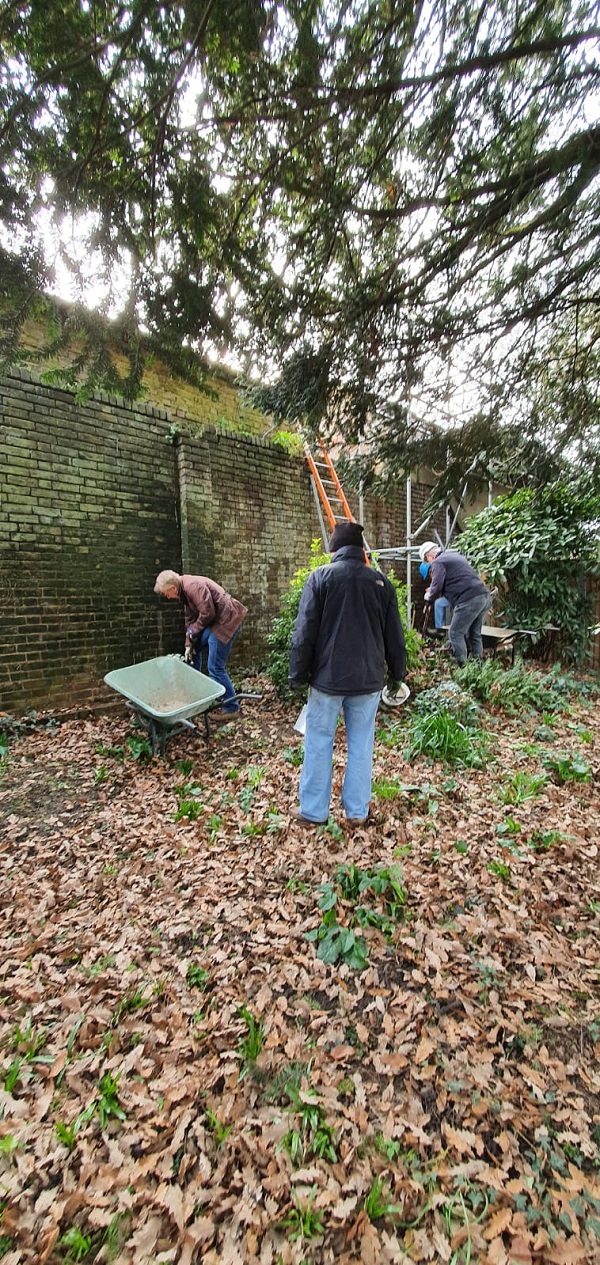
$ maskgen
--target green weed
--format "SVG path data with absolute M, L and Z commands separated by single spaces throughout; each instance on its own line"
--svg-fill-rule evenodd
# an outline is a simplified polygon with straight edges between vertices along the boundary
M 151 998 L 145 994 L 145 985 L 141 985 L 124 996 L 118 1004 L 113 1014 L 112 1027 L 117 1026 L 123 1016 L 128 1014 L 132 1014 L 146 1007 L 149 1003 Z
M 289 1238 L 291 1242 L 318 1237 L 324 1233 L 324 1225 L 321 1213 L 313 1211 L 313 1205 L 317 1191 L 316 1187 L 312 1189 L 305 1207 L 301 1205 L 294 1190 L 291 1194 L 295 1205 L 282 1220 L 280 1224 L 289 1231 Z
M 555 673 L 543 674 L 526 666 L 519 658 L 509 669 L 496 659 L 486 659 L 482 665 L 470 659 L 465 666 L 456 672 L 456 680 L 475 697 L 490 706 L 501 709 L 510 715 L 518 714 L 525 710 L 545 711 L 553 720 L 555 712 L 563 710 L 571 687 L 565 678 L 557 677 Z
M 300 743 L 296 746 L 288 746 L 284 747 L 282 754 L 285 761 L 295 767 L 299 767 L 302 765 L 304 757 L 304 743 Z
M 21 1078 L 21 1069 L 26 1060 L 22 1056 L 12 1060 L 4 1075 L 4 1087 L 7 1092 L 11 1093 Z
M 17 1138 L 12 1134 L 8 1133 L 0 1138 L 0 1154 L 6 1157 L 10 1160 L 16 1151 L 21 1145 Z
M 408 731 L 408 744 L 405 751 L 406 760 L 411 760 L 422 756 L 458 767 L 475 768 L 484 768 L 488 752 L 488 740 L 483 731 L 474 731 L 454 715 L 444 709 L 437 713 L 414 716 Z
M 104 1129 L 109 1119 L 115 1118 L 121 1121 L 126 1120 L 126 1113 L 120 1104 L 117 1091 L 120 1078 L 118 1073 L 113 1076 L 111 1072 L 106 1072 L 99 1082 L 99 1095 L 96 1101 L 96 1107 L 101 1129 Z
M 186 974 L 186 982 L 189 988 L 195 988 L 204 989 L 209 976 L 209 971 L 195 963 L 189 963 Z
M 91 1235 L 84 1234 L 77 1226 L 73 1226 L 59 1239 L 59 1247 L 68 1249 L 63 1257 L 64 1265 L 74 1265 L 74 1263 L 83 1261 L 92 1249 L 93 1239 Z
M 544 757 L 543 764 L 552 776 L 554 781 L 561 785 L 570 782 L 590 783 L 592 779 L 592 773 L 590 765 L 580 753 L 566 754 L 553 753 Z
M 80 1126 L 79 1122 L 80 1118 L 78 1117 L 70 1124 L 60 1121 L 55 1122 L 55 1130 L 58 1140 L 71 1152 L 75 1145 L 77 1136 Z
M 128 736 L 126 740 L 127 745 L 130 754 L 134 760 L 147 761 L 152 759 L 152 749 L 151 744 L 148 738 L 134 734 Z
M 256 1019 L 246 1007 L 240 1007 L 238 1011 L 246 1023 L 247 1033 L 242 1039 L 238 1047 L 238 1052 L 244 1065 L 241 1075 L 245 1075 L 246 1071 L 255 1063 L 264 1046 L 264 1029 L 262 1021 Z
M 351 928 L 340 926 L 337 921 L 335 914 L 332 909 L 324 917 L 319 927 L 305 934 L 307 941 L 318 943 L 317 956 L 320 960 L 332 965 L 340 961 L 357 970 L 364 970 L 368 963 L 368 951 L 366 943 L 361 937 L 357 936 Z
M 190 759 L 183 759 L 176 762 L 175 766 L 184 779 L 188 778 L 193 768 L 193 761 Z
M 511 876 L 509 864 L 497 860 L 493 860 L 488 862 L 486 868 L 489 873 L 501 878 L 504 881 L 508 883 L 511 881 Z
M 565 842 L 567 836 L 559 830 L 550 830 L 548 831 L 534 830 L 531 836 L 530 841 L 532 847 L 535 852 L 541 852 L 546 851 L 558 844 Z
M 185 819 L 191 822 L 197 820 L 202 810 L 202 806 L 196 799 L 190 798 L 180 799 L 176 812 L 172 815 L 175 822 Z
M 536 797 L 548 782 L 547 774 L 541 772 L 532 774 L 522 771 L 516 771 L 499 791 L 498 796 L 501 802 L 508 805 L 516 806 Z
M 220 1148 L 224 1143 L 231 1132 L 233 1127 L 232 1125 L 224 1125 L 210 1109 L 206 1108 L 205 1112 L 209 1130 L 215 1141 L 216 1145 Z
M 389 1183 L 383 1176 L 375 1176 L 370 1189 L 364 1200 L 364 1211 L 371 1222 L 376 1222 L 386 1218 L 393 1218 L 402 1215 L 403 1208 L 391 1202 L 391 1191 Z

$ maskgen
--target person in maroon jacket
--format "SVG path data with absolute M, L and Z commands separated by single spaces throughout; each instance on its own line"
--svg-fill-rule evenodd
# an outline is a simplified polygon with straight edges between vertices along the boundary
M 235 690 L 225 666 L 244 619 L 248 612 L 244 605 L 225 591 L 219 584 L 206 576 L 182 575 L 166 569 L 158 575 L 154 587 L 154 592 L 167 598 L 179 600 L 184 609 L 186 623 L 185 660 L 201 671 L 202 650 L 208 648 L 208 675 L 225 688 L 222 704 L 222 716 L 230 719 L 239 713 L 239 704 L 235 697 Z M 219 720 L 219 713 L 214 712 L 211 717 Z

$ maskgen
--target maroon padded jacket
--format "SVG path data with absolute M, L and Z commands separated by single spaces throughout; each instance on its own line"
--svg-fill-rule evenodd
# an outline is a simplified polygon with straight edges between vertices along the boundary
M 208 627 L 220 643 L 228 642 L 240 626 L 248 612 L 247 608 L 209 577 L 188 575 L 182 575 L 179 587 L 179 599 L 185 607 L 186 621 L 186 635 L 194 637 Z

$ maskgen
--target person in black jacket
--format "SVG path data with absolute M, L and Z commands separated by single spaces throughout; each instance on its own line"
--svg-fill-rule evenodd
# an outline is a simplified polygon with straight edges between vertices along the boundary
M 460 666 L 464 665 L 469 655 L 483 659 L 483 647 L 481 631 L 485 614 L 491 605 L 492 597 L 490 591 L 464 556 L 453 550 L 442 550 L 434 542 L 428 541 L 421 546 L 419 551 L 421 562 L 431 564 L 429 587 L 425 594 L 425 601 L 432 602 L 442 596 L 446 598 L 454 611 L 448 632 L 448 638 L 453 654 Z
M 333 746 L 338 716 L 343 710 L 348 752 L 341 800 L 348 822 L 355 825 L 367 820 L 371 792 L 372 762 L 376 714 L 387 667 L 391 686 L 396 689 L 406 674 L 405 644 L 395 590 L 382 573 L 366 564 L 363 543 L 363 527 L 355 521 L 337 523 L 329 542 L 332 562 L 313 571 L 305 583 L 293 632 L 290 654 L 289 682 L 293 687 L 310 686 L 307 710 L 304 759 L 300 779 L 300 806 L 293 814 L 299 822 L 308 826 L 325 823 L 329 816 L 332 781 Z

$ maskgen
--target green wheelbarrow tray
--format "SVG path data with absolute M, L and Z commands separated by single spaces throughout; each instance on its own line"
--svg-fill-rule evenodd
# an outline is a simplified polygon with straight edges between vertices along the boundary
M 104 676 L 104 683 L 128 699 L 128 705 L 151 737 L 153 754 L 164 754 L 167 739 L 186 730 L 196 730 L 190 718 L 204 713 L 206 733 L 209 737 L 208 713 L 218 705 L 225 688 L 186 663 L 177 654 L 156 657 L 131 666 L 111 671 Z

